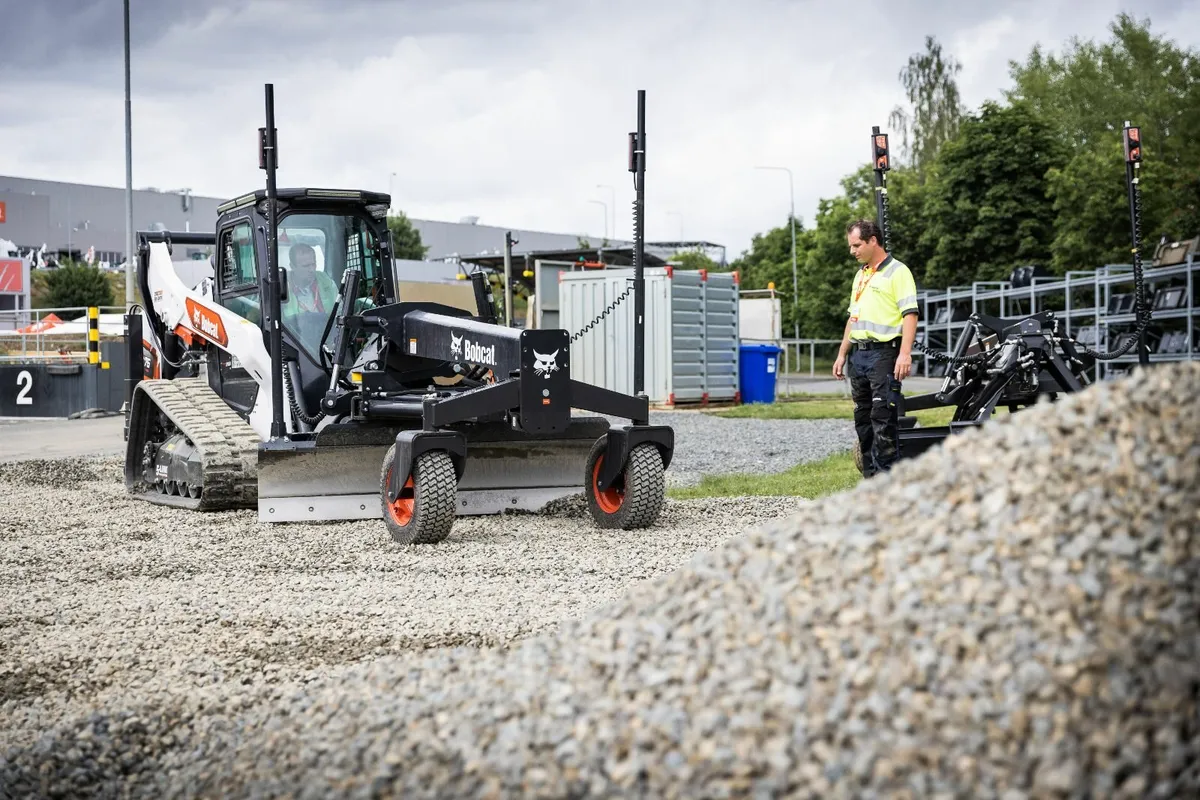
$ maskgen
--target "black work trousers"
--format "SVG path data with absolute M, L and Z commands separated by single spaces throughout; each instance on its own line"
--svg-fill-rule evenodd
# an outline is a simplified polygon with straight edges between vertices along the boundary
M 848 373 L 854 405 L 854 421 L 862 456 L 865 477 L 889 470 L 896 459 L 898 451 L 898 432 L 897 407 L 902 384 L 894 378 L 894 366 L 899 353 L 898 348 L 860 349 L 856 346 L 848 361 Z

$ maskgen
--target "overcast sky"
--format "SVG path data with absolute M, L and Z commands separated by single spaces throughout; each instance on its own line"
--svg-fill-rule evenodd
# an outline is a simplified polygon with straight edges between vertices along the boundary
M 757 164 L 792 168 L 797 214 L 811 226 L 819 198 L 837 193 L 839 179 L 867 159 L 871 125 L 885 126 L 891 108 L 904 99 L 897 72 L 930 33 L 964 66 L 958 83 L 970 108 L 1008 87 L 1008 61 L 1023 58 L 1035 42 L 1058 50 L 1071 35 L 1100 38 L 1124 4 L 1116 0 L 1045 0 L 844 2 L 784 0 L 241 0 L 131 0 L 134 187 L 191 188 L 196 194 L 227 197 L 264 185 L 256 150 L 257 128 L 263 124 L 263 84 L 274 82 L 280 145 L 280 185 L 319 185 L 392 191 L 395 205 L 417 218 L 452 220 L 475 214 L 483 224 L 601 236 L 605 211 L 588 200 L 605 201 L 614 237 L 631 238 L 633 187 L 626 165 L 627 134 L 636 126 L 636 90 L 647 90 L 647 238 L 703 238 L 726 245 L 731 259 L 748 247 L 752 235 L 785 222 L 789 202 L 787 174 L 755 170 Z M 0 0 L 0 174 L 124 187 L 125 182 L 122 0 Z M 1200 44 L 1200 2 L 1145 0 L 1131 9 L 1185 46 Z

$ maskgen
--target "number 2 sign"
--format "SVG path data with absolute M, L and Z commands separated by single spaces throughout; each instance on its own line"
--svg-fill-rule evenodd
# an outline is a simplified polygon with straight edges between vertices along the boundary
M 29 396 L 33 386 L 33 375 L 27 370 L 22 370 L 17 375 L 16 381 L 19 390 L 16 399 L 16 405 L 33 405 L 32 397 Z

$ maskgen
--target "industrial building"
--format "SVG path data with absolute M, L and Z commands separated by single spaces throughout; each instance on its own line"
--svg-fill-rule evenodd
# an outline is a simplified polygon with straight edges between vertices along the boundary
M 0 175 L 0 238 L 13 242 L 22 254 L 41 251 L 45 260 L 84 259 L 91 250 L 93 263 L 115 266 L 123 262 L 126 237 L 126 200 L 124 188 L 51 181 Z M 517 242 L 514 253 L 571 249 L 579 246 L 579 235 L 513 229 L 477 224 L 475 217 L 458 222 L 411 220 L 428 249 L 425 260 L 434 261 L 455 260 L 460 257 L 498 253 L 503 251 L 505 231 L 512 231 Z M 188 189 L 143 189 L 133 191 L 133 217 L 136 230 L 210 231 L 217 216 L 217 206 L 229 198 L 197 196 Z M 629 242 L 611 242 L 627 246 Z

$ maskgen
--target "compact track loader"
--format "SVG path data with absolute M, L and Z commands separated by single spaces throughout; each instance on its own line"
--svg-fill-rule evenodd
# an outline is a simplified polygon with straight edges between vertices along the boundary
M 648 398 L 619 393 L 570 379 L 570 336 L 566 330 L 520 330 L 497 324 L 491 290 L 481 274 L 459 284 L 396 284 L 386 221 L 390 196 L 361 190 L 276 189 L 272 86 L 267 85 L 267 127 L 260 130 L 260 166 L 267 172 L 267 187 L 222 204 L 212 233 L 138 232 L 137 277 L 144 305 L 126 317 L 130 363 L 140 367 L 128 379 L 125 481 L 131 495 L 149 502 L 197 510 L 256 508 L 261 522 L 382 519 L 393 538 L 402 544 L 444 540 L 458 515 L 540 510 L 556 499 L 582 492 L 599 527 L 629 529 L 653 524 L 662 506 L 675 437 L 669 427 L 648 425 Z M 213 275 L 192 288 L 180 281 L 170 258 L 174 244 L 213 245 Z M 605 416 L 577 416 L 574 408 Z M 608 416 L 630 421 L 611 425 Z

